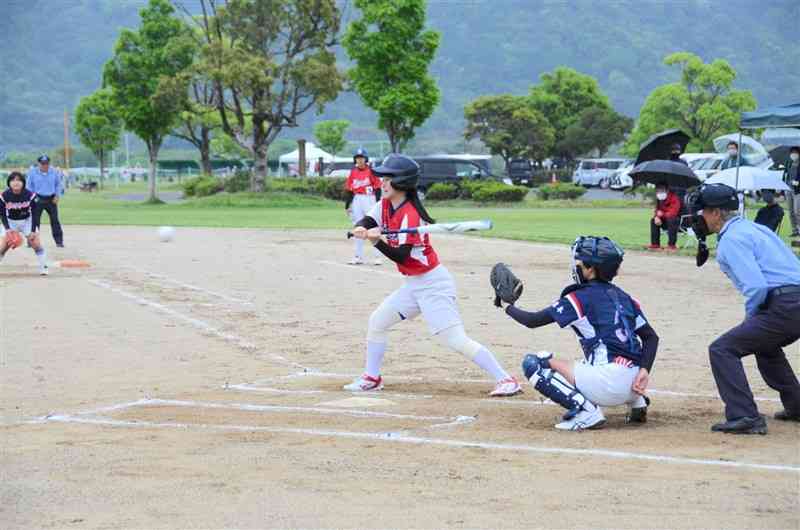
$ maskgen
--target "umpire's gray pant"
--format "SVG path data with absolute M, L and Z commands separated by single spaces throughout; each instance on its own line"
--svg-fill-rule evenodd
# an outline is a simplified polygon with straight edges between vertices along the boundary
M 727 332 L 713 342 L 709 347 L 711 368 L 721 397 L 725 404 L 725 413 L 728 420 L 758 416 L 758 410 L 746 377 L 741 358 L 751 354 L 755 355 L 758 369 L 767 385 L 778 392 L 786 411 L 792 415 L 800 415 L 800 384 L 782 349 L 800 339 L 800 293 L 795 292 L 772 297 L 765 308 L 746 318 L 744 322 Z

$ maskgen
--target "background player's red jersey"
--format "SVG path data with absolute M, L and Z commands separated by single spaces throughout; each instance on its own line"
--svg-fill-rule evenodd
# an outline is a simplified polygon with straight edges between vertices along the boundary
M 436 268 L 439 264 L 438 256 L 430 243 L 430 238 L 428 234 L 391 234 L 386 236 L 390 247 L 397 247 L 407 244 L 413 245 L 411 253 L 407 259 L 397 265 L 400 272 L 405 275 L 414 276 L 424 274 Z M 384 199 L 375 205 L 369 216 L 373 218 L 383 230 L 395 230 L 419 227 L 424 223 L 414 205 L 409 201 L 404 201 L 397 209 L 393 208 L 390 200 Z
M 352 169 L 345 183 L 345 188 L 355 194 L 364 194 L 371 195 L 375 194 L 376 190 L 380 189 L 381 183 L 379 178 L 373 173 L 371 168 L 367 166 L 363 170 L 356 167 Z

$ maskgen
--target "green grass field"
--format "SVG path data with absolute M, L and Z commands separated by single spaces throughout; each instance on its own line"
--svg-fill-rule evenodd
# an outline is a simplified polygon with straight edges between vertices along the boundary
M 229 195 L 225 194 L 173 204 L 145 205 L 140 202 L 119 200 L 114 197 L 123 194 L 145 192 L 144 184 L 136 183 L 115 188 L 111 187 L 99 193 L 83 193 L 72 189 L 60 202 L 62 222 L 67 225 L 116 225 L 225 227 L 287 229 L 347 229 L 350 223 L 340 203 L 311 196 L 280 193 L 264 195 L 245 194 Z M 462 201 L 454 204 L 431 204 L 430 213 L 441 222 L 489 218 L 494 222 L 494 229 L 478 236 L 570 244 L 578 234 L 608 235 L 627 248 L 640 248 L 649 242 L 649 218 L 651 210 L 633 201 L 596 201 L 589 207 L 581 202 L 554 202 L 530 201 L 510 207 L 478 207 Z M 783 225 L 781 235 L 788 241 L 789 225 L 788 218 Z M 180 189 L 177 185 L 161 186 L 160 191 L 175 191 Z M 689 248 L 684 252 L 690 254 L 695 249 Z

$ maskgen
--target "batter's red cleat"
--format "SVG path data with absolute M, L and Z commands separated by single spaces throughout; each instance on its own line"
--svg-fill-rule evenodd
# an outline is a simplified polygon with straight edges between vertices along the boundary
M 656 245 L 650 244 L 645 247 L 645 249 L 649 250 L 653 250 L 657 251 L 662 250 L 662 247 L 660 245 Z
M 521 387 L 516 379 L 512 376 L 497 382 L 494 390 L 488 394 L 492 397 L 507 397 L 522 393 Z
M 667 248 L 667 251 L 672 252 L 677 252 L 678 250 L 677 246 L 673 245 L 669 245 Z
M 378 391 L 383 388 L 382 376 L 374 377 L 364 374 L 353 382 L 343 387 L 344 390 L 352 392 L 361 392 Z

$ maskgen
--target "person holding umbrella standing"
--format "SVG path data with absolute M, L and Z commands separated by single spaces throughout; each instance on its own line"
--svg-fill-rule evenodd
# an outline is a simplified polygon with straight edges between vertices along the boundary
M 727 151 L 728 157 L 724 160 L 720 166 L 720 170 L 724 170 L 730 168 L 741 167 L 750 165 L 744 157 L 739 155 L 739 144 L 733 140 L 727 143 Z
M 37 196 L 36 203 L 33 213 L 33 226 L 40 226 L 42 212 L 46 211 L 49 217 L 52 235 L 57 247 L 64 247 L 63 240 L 63 233 L 58 214 L 58 200 L 64 194 L 63 175 L 59 170 L 50 167 L 50 158 L 44 153 L 37 159 L 38 167 L 31 168 L 27 175 L 27 188 Z
M 738 215 L 739 200 L 735 189 L 724 184 L 705 184 L 686 199 L 692 214 L 692 226 L 699 238 L 718 233 L 717 260 L 721 269 L 745 298 L 745 320 L 713 341 L 709 347 L 710 363 L 720 396 L 724 403 L 726 420 L 712 426 L 711 431 L 736 434 L 767 434 L 766 420 L 759 413 L 747 380 L 741 359 L 748 355 L 755 355 L 757 367 L 768 386 L 779 393 L 784 410 L 776 413 L 775 419 L 783 421 L 800 421 L 800 384 L 782 349 L 800 340 L 800 261 L 773 231 Z
M 787 202 L 792 230 L 791 237 L 800 237 L 800 147 L 791 147 L 788 161 L 787 161 L 783 177 L 785 183 L 790 187 L 790 191 L 786 192 Z

